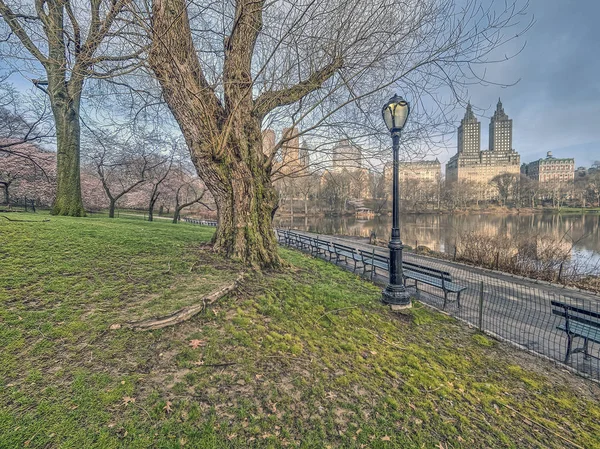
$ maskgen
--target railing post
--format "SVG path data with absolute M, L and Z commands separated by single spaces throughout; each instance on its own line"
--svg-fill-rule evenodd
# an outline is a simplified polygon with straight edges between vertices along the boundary
M 557 282 L 561 283 L 561 278 L 562 274 L 564 261 L 562 261 L 560 265 L 558 275 Z
M 371 256 L 372 269 L 370 275 L 371 282 L 373 280 L 374 274 L 376 268 L 375 263 L 375 258 L 374 260 L 375 251 L 373 247 L 372 250 L 372 258 Z
M 484 283 L 482 280 L 480 283 L 479 299 L 478 320 L 478 327 L 480 331 L 483 331 L 483 311 L 484 289 Z

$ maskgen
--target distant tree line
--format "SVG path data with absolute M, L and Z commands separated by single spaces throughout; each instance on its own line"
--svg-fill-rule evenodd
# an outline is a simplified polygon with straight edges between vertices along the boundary
M 470 181 L 446 182 L 443 178 L 433 181 L 424 181 L 414 178 L 403 179 L 400 185 L 401 209 L 415 212 L 468 210 L 495 207 L 516 208 L 547 208 L 560 209 L 564 207 L 574 207 L 579 208 L 600 207 L 600 161 L 596 161 L 585 174 L 576 174 L 573 182 L 539 182 L 524 175 L 502 174 L 493 178 L 487 185 Z M 382 174 L 365 170 L 345 170 L 331 171 L 325 170 L 301 176 L 284 178 L 275 183 L 280 199 L 279 212 L 293 215 L 299 211 L 305 214 L 334 214 L 353 213 L 357 204 L 371 209 L 376 213 L 384 213 L 391 209 L 391 187 Z

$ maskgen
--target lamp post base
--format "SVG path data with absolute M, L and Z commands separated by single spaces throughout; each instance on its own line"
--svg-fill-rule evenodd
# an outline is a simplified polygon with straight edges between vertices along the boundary
M 408 293 L 403 285 L 397 285 L 389 284 L 386 288 L 382 293 L 382 299 L 381 299 L 383 303 L 395 306 L 411 307 L 411 298 L 409 293 Z

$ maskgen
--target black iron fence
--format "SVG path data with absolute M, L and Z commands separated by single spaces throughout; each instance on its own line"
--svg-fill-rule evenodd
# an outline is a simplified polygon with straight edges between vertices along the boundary
M 48 206 L 34 199 L 25 197 L 21 198 L 16 198 L 12 199 L 7 203 L 0 203 L 0 211 L 14 211 L 31 212 L 35 213 L 39 209 L 43 209 L 48 208 Z
M 496 338 L 509 342 L 523 349 L 552 360 L 600 382 L 600 297 L 590 293 L 569 289 L 550 283 L 540 282 L 431 257 L 404 252 L 405 270 L 415 270 L 415 266 L 423 266 L 432 278 L 422 277 L 424 282 L 418 282 L 416 290 L 411 279 L 407 280 L 407 284 L 423 303 L 441 310 Z M 375 281 L 385 285 L 387 278 L 387 266 L 380 261 L 387 260 L 388 253 L 385 249 L 357 241 L 326 236 L 317 236 L 306 233 L 278 230 L 278 238 L 281 243 L 309 252 L 360 273 L 364 273 Z M 460 307 L 455 295 L 448 294 L 440 280 L 444 277 L 456 286 L 464 287 L 460 293 Z M 343 251 L 343 246 L 355 251 L 356 256 L 339 257 L 336 251 Z M 439 271 L 441 278 L 436 282 L 436 275 Z M 365 257 L 370 253 L 377 257 Z M 449 298 L 445 306 L 444 296 Z M 339 249 L 335 249 L 336 241 Z
M 206 220 L 194 219 L 186 217 L 183 217 L 180 219 L 187 223 L 206 226 L 215 227 L 217 226 L 217 221 L 211 220 Z

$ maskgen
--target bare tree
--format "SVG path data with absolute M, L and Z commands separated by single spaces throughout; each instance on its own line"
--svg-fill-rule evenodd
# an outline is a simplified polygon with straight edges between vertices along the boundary
M 168 159 L 159 157 L 153 151 L 146 148 L 147 142 L 140 138 L 133 137 L 129 139 L 116 135 L 109 135 L 105 133 L 94 132 L 84 148 L 85 159 L 94 169 L 101 182 L 104 191 L 109 201 L 109 217 L 114 219 L 116 204 L 121 198 L 145 182 L 150 174 L 161 166 L 169 163 Z
M 28 196 L 29 199 L 39 198 L 45 200 L 53 198 L 54 179 L 52 166 L 55 162 L 55 153 L 44 151 L 29 143 L 24 143 L 19 145 L 10 147 L 10 151 L 0 152 L 0 186 L 3 191 L 4 203 L 10 205 L 12 192 L 16 191 L 24 197 Z
M 170 184 L 174 190 L 173 195 L 174 204 L 173 223 L 177 224 L 180 219 L 182 210 L 195 204 L 203 205 L 209 211 L 215 210 L 209 204 L 209 193 L 206 187 L 190 169 L 188 162 L 180 159 L 176 167 L 173 171 L 173 175 Z
M 218 207 L 219 225 L 214 237 L 214 248 L 257 267 L 271 267 L 280 265 L 271 217 L 278 202 L 271 180 L 274 159 L 285 138 L 265 155 L 262 145 L 262 127 L 276 123 L 301 124 L 305 136 L 351 135 L 356 139 L 376 139 L 377 134 L 383 135 L 379 117 L 381 104 L 395 86 L 413 98 L 412 134 L 420 138 L 447 120 L 444 115 L 449 109 L 439 99 L 443 90 L 453 96 L 452 105 L 469 82 L 478 82 L 483 74 L 478 66 L 493 61 L 493 50 L 514 37 L 514 28 L 528 28 L 518 24 L 522 11 L 513 3 L 502 3 L 500 9 L 484 6 L 477 0 L 457 3 L 453 0 L 409 0 L 405 2 L 350 0 L 279 1 L 239 0 L 218 4 L 200 1 L 189 3 L 184 0 L 154 0 L 152 7 L 152 43 L 149 62 L 162 88 L 163 95 L 184 135 L 198 173 L 212 193 Z M 425 106 L 425 95 L 438 100 L 440 116 L 435 120 Z M 510 37 L 503 33 L 510 27 Z
M 85 215 L 81 192 L 80 167 L 80 113 L 82 93 L 85 80 L 89 78 L 104 78 L 128 71 L 137 66 L 136 61 L 131 59 L 143 52 L 126 33 L 120 33 L 129 19 L 124 17 L 127 0 L 42 0 L 30 3 L 20 0 L 15 0 L 11 6 L 8 0 L 0 0 L 0 15 L 8 28 L 5 37 L 0 39 L 7 51 L 2 53 L 16 60 L 15 65 L 22 69 L 28 68 L 40 78 L 32 80 L 35 85 L 48 95 L 55 122 L 57 146 L 57 186 L 55 203 L 52 210 L 52 214 L 78 216 Z
M 153 221 L 153 215 L 155 206 L 159 196 L 163 193 L 160 189 L 171 173 L 171 171 L 173 164 L 173 160 L 174 154 L 172 153 L 164 157 L 164 162 L 156 165 L 154 169 L 150 170 L 148 183 L 151 188 L 149 193 L 148 214 L 148 221 Z
M 50 117 L 50 112 L 46 101 L 37 97 L 20 95 L 10 84 L 0 80 L 0 133 L 0 153 L 11 154 L 27 160 L 30 164 L 38 165 L 38 169 L 43 171 L 43 167 L 33 158 L 38 152 L 26 151 L 21 151 L 22 148 L 31 148 L 24 144 L 35 143 L 41 143 L 45 140 L 54 136 L 54 132 Z
M 494 187 L 497 191 L 499 198 L 501 202 L 501 205 L 506 206 L 507 201 L 517 187 L 519 182 L 519 175 L 511 173 L 503 173 L 496 176 L 490 180 L 490 185 Z

